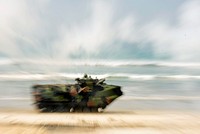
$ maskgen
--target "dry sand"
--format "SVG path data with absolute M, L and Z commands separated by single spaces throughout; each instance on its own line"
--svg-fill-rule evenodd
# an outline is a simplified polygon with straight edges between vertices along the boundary
M 0 133 L 5 134 L 77 134 L 90 134 L 94 133 L 99 134 L 152 134 L 200 134 L 200 114 L 195 112 L 155 111 L 137 111 L 109 112 L 92 114 L 90 113 L 40 113 L 28 111 L 12 112 L 14 111 L 0 111 Z

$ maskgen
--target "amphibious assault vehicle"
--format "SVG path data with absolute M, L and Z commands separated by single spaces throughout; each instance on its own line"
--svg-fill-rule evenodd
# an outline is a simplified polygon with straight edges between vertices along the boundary
M 75 79 L 76 83 L 74 84 L 54 84 L 38 85 L 34 85 L 33 88 L 32 94 L 34 98 L 34 105 L 35 103 L 37 109 L 41 112 L 101 112 L 112 102 L 123 94 L 121 90 L 121 87 L 116 85 L 111 85 L 104 83 L 105 79 L 94 79 L 89 76 L 89 77 L 85 74 L 83 78 L 77 78 Z

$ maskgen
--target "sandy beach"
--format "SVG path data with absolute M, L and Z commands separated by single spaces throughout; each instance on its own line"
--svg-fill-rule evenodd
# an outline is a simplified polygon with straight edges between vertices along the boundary
M 62 134 L 66 133 L 81 134 L 90 134 L 94 133 L 99 134 L 107 134 L 111 133 L 116 134 L 152 134 L 200 134 L 200 114 L 198 113 L 187 111 L 183 112 L 177 111 L 120 111 L 107 111 L 103 113 L 97 113 L 93 114 L 89 113 L 38 113 L 34 111 L 0 111 L 0 130 L 2 134 Z

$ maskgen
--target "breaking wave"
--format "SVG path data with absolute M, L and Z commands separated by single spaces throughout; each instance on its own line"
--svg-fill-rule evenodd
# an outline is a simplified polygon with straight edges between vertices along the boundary
M 157 80 L 161 79 L 172 80 L 200 80 L 200 75 L 152 75 L 146 74 L 148 75 L 136 74 L 92 74 L 91 77 L 94 78 L 106 78 L 109 80 L 124 80 L 122 79 L 129 80 L 139 80 L 143 81 L 148 80 Z M 76 74 L 59 73 L 53 74 L 23 74 L 18 73 L 20 74 L 0 74 L 0 79 L 1 81 L 6 80 L 43 80 L 48 80 L 61 79 L 65 79 L 72 80 L 79 77 L 79 78 L 83 76 L 84 75 L 80 73 Z
M 45 65 L 63 66 L 102 66 L 113 67 L 130 66 L 144 66 L 163 67 L 200 67 L 200 63 L 196 62 L 171 62 L 153 61 L 109 61 L 111 60 L 106 61 L 100 60 L 91 61 L 83 60 L 85 61 L 79 60 L 81 61 L 77 60 L 62 61 L 48 60 L 11 60 L 2 60 L 1 58 L 0 62 L 0 66 L 3 65 L 19 65 L 28 64 Z
M 18 97 L 0 97 L 0 101 L 3 100 L 31 100 L 32 98 Z
M 156 100 L 163 101 L 171 100 L 176 101 L 185 101 L 189 100 L 187 101 L 194 100 L 200 100 L 200 96 L 164 96 L 160 95 L 162 96 L 123 96 L 118 99 L 121 100 L 140 100 L 138 101 L 142 100 L 140 101 L 146 100 L 150 100 L 155 101 L 153 100 L 158 101 Z M 14 100 L 18 101 L 23 100 L 21 101 L 26 100 L 32 100 L 32 99 L 30 96 L 29 98 L 25 97 L 15 97 L 10 96 L 8 97 L 0 97 L 0 101 L 6 100 L 10 100 L 13 101 L 11 100 L 15 101 Z
M 118 99 L 120 100 L 153 100 L 157 101 L 155 100 L 162 101 L 168 100 L 179 101 L 185 101 L 189 100 L 187 101 L 194 100 L 200 100 L 200 96 L 147 96 L 149 97 L 145 96 L 123 96 Z

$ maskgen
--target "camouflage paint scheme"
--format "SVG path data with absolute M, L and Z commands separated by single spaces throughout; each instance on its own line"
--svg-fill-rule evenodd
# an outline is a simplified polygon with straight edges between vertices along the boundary
M 87 75 L 83 76 L 85 77 L 81 78 L 74 79 L 78 82 L 75 84 L 54 84 L 38 85 L 34 85 L 33 88 L 33 92 L 32 92 L 37 109 L 41 112 L 99 112 L 99 109 L 105 109 L 107 105 L 108 105 L 123 94 L 120 86 L 113 85 L 109 85 L 105 83 L 104 84 L 105 79 L 92 79 L 91 77 L 87 77 Z

